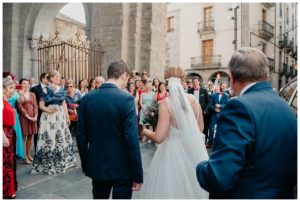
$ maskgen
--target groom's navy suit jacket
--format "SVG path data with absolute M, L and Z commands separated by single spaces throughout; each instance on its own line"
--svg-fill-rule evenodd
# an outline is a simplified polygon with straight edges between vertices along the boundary
M 83 171 L 86 175 L 95 180 L 111 181 L 118 180 L 132 180 L 138 183 L 143 182 L 143 175 L 137 125 L 137 121 L 133 96 L 126 93 L 117 88 L 116 85 L 109 83 L 103 83 L 100 88 L 89 93 L 82 98 L 79 109 L 79 118 L 77 126 L 77 142 Z
M 230 100 L 220 114 L 218 129 L 214 141 L 214 145 L 211 156 L 208 161 L 201 162 L 197 167 L 197 177 L 201 186 L 210 193 L 210 198 L 238 198 L 242 199 L 247 198 L 269 199 L 278 198 L 293 198 L 293 189 L 297 181 L 297 123 L 295 115 L 287 104 L 273 91 L 270 83 L 266 82 L 259 82 L 252 86 L 241 96 Z

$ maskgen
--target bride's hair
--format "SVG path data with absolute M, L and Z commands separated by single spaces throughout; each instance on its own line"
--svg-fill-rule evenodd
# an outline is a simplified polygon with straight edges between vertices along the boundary
M 185 76 L 185 71 L 183 70 L 184 69 L 178 66 L 169 66 L 171 67 L 167 67 L 164 74 L 165 79 L 169 79 L 171 77 L 176 77 L 182 79 L 180 80 L 184 80 Z

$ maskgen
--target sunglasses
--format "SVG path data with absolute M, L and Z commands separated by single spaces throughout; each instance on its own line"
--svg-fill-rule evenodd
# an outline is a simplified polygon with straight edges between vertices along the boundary
M 74 86 L 67 86 L 67 88 L 72 88 Z

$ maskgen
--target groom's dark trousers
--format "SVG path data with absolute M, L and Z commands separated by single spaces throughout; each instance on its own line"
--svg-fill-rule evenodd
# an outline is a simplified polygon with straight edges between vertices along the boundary
M 112 187 L 113 189 L 112 194 L 112 198 L 115 199 L 131 199 L 132 195 L 132 191 L 131 189 L 133 185 L 133 181 L 132 180 L 128 180 L 106 181 L 96 180 L 92 180 L 93 188 L 93 193 L 94 199 L 108 199 L 110 195 Z
M 79 119 L 77 125 L 77 140 L 83 173 L 92 179 L 93 187 L 93 193 L 94 199 L 100 199 L 109 198 L 110 193 L 113 189 L 113 198 L 131 199 L 133 182 L 139 183 L 143 183 L 143 175 L 140 150 L 136 116 L 135 110 L 134 97 L 118 89 L 117 86 L 111 83 L 103 83 L 100 88 L 89 93 L 82 98 L 79 109 Z

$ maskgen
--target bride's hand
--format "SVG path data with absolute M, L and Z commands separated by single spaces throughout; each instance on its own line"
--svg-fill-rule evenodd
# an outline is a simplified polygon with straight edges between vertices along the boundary
M 144 130 L 143 128 L 142 135 L 147 136 L 148 133 L 147 133 L 149 130 L 145 128 Z

